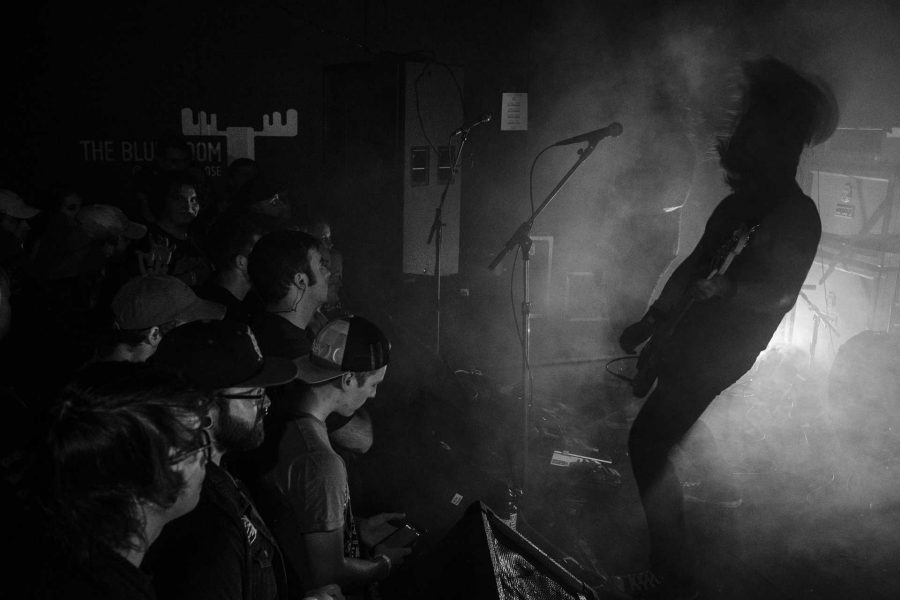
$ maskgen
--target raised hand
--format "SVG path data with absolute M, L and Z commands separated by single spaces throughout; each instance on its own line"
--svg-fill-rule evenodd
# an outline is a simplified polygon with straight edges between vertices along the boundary
M 692 296 L 695 300 L 702 301 L 715 297 L 729 297 L 733 295 L 736 290 L 736 285 L 724 276 L 720 275 L 716 275 L 708 279 L 702 279 L 695 282 L 692 286 L 690 291 Z

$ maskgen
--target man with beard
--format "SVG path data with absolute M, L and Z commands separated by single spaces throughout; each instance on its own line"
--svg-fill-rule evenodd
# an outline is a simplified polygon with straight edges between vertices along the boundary
M 243 485 L 222 466 L 222 457 L 228 453 L 250 450 L 260 445 L 264 437 L 263 418 L 270 404 L 265 387 L 287 383 L 297 375 L 297 366 L 288 359 L 273 357 L 264 358 L 249 327 L 245 324 L 224 320 L 195 322 L 177 328 L 162 341 L 152 361 L 180 369 L 188 381 L 212 397 L 211 420 L 212 453 L 198 508 L 191 518 L 178 520 L 161 538 L 148 560 L 157 594 L 160 598 L 223 599 L 271 599 L 288 596 L 282 576 L 284 571 L 280 551 Z M 335 585 L 309 593 L 315 598 L 328 599 L 342 596 Z M 302 590 L 291 590 L 294 597 Z

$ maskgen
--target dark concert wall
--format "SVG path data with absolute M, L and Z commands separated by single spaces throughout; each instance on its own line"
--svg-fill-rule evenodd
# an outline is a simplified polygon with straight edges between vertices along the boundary
M 231 156 L 251 156 L 266 166 L 271 175 L 294 190 L 310 194 L 308 182 L 316 171 L 320 131 L 320 69 L 314 62 L 296 58 L 305 55 L 304 44 L 290 43 L 298 38 L 294 28 L 272 11 L 244 5 L 225 12 L 211 3 L 150 3 L 134 2 L 104 13 L 55 2 L 34 15 L 24 53 L 27 60 L 17 68 L 23 80 L 18 117 L 21 144 L 4 149 L 4 163 L 16 163 L 28 177 L 24 184 L 39 187 L 50 179 L 69 177 L 73 171 L 115 175 L 146 166 L 153 156 L 153 141 L 165 135 L 187 135 L 196 161 L 210 177 L 220 177 Z
M 421 44 L 439 20 L 439 10 L 421 9 L 407 23 L 399 15 L 380 22 L 367 2 L 352 2 L 330 7 L 271 2 L 248 3 L 226 8 L 215 2 L 131 2 L 104 13 L 63 3 L 49 2 L 32 5 L 19 21 L 20 35 L 5 42 L 18 59 L 12 66 L 12 93 L 5 94 L 14 109 L 4 113 L 0 173 L 4 183 L 35 203 L 57 181 L 76 181 L 93 201 L 118 202 L 117 194 L 132 172 L 147 167 L 154 157 L 154 141 L 165 135 L 186 135 L 197 163 L 210 178 L 221 177 L 229 161 L 242 156 L 255 158 L 269 177 L 285 187 L 300 214 L 324 210 L 349 221 L 337 225 L 336 238 L 368 243 L 356 253 L 360 259 L 381 261 L 378 272 L 391 271 L 400 276 L 398 230 L 392 228 L 399 216 L 398 189 L 358 190 L 357 197 L 382 195 L 356 206 L 335 199 L 361 173 L 380 168 L 382 180 L 402 177 L 401 155 L 388 156 L 386 149 L 402 132 L 403 97 L 393 86 L 404 84 L 388 75 L 354 98 L 339 98 L 345 105 L 359 107 L 363 118 L 381 122 L 357 122 L 378 138 L 369 155 L 357 156 L 356 173 L 342 170 L 327 152 L 327 69 L 336 65 L 375 64 L 378 77 L 409 60 L 465 62 L 482 53 L 501 61 L 523 50 L 522 43 L 503 42 L 522 28 L 507 20 L 507 35 L 488 35 L 490 28 L 482 22 L 479 31 L 451 35 L 448 21 L 426 47 Z M 350 145 L 362 142 L 358 128 L 330 141 Z M 491 70 L 469 81 L 473 88 L 493 80 Z M 466 19 L 459 13 L 451 20 L 458 24 Z M 442 45 L 453 50 L 449 54 L 435 49 Z M 501 45 L 507 54 L 494 51 Z

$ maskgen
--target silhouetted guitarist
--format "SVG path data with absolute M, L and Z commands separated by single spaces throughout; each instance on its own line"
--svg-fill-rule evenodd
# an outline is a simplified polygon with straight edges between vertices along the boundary
M 646 516 L 651 544 L 650 566 L 668 597 L 693 597 L 692 564 L 685 537 L 681 486 L 669 458 L 671 453 L 716 396 L 748 371 L 767 345 L 785 313 L 792 308 L 814 258 L 821 233 L 821 222 L 814 202 L 802 192 L 794 180 L 803 145 L 823 142 L 834 130 L 838 115 L 829 87 L 804 77 L 776 59 L 766 58 L 743 64 L 745 86 L 731 136 L 719 142 L 720 161 L 733 192 L 716 207 L 695 250 L 678 266 L 644 318 L 624 330 L 618 342 L 629 353 L 651 338 L 655 349 L 654 370 L 656 385 L 635 419 L 629 437 L 630 458 Z M 740 252 L 732 256 L 727 271 L 711 275 L 710 266 L 739 232 L 751 232 Z

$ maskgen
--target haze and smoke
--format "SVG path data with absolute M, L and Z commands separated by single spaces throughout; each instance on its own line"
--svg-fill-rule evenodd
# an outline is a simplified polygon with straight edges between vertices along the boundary
M 663 8 L 639 10 L 623 4 L 567 3 L 540 6 L 529 31 L 531 63 L 528 79 L 532 130 L 516 161 L 518 173 L 504 165 L 493 173 L 500 177 L 481 190 L 497 204 L 508 201 L 508 189 L 519 191 L 509 223 L 527 216 L 527 166 L 538 152 L 555 141 L 618 121 L 625 127 L 622 137 L 605 140 L 536 222 L 533 234 L 555 236 L 551 312 L 566 314 L 567 273 L 591 273 L 594 285 L 580 303 L 591 305 L 604 330 L 596 347 L 574 341 L 569 329 L 554 339 L 552 329 L 538 342 L 545 356 L 598 357 L 610 352 L 621 326 L 642 316 L 660 276 L 665 276 L 693 247 L 711 210 L 727 193 L 713 149 L 717 136 L 727 134 L 729 103 L 735 94 L 739 61 L 769 54 L 830 82 L 841 108 L 840 127 L 889 129 L 900 125 L 900 54 L 895 43 L 900 6 L 887 0 L 860 3 L 785 1 L 745 2 L 663 3 Z M 753 371 L 712 406 L 706 418 L 725 455 L 751 494 L 763 494 L 767 501 L 797 505 L 810 518 L 893 505 L 900 487 L 895 465 L 900 389 L 895 373 L 899 353 L 885 340 L 853 339 L 858 329 L 835 338 L 821 325 L 816 356 L 809 360 L 810 313 L 798 311 L 792 332 L 803 345 L 786 343 L 787 331 L 780 331 Z M 540 201 L 577 158 L 576 147 L 568 146 L 544 153 L 535 171 L 535 202 Z M 539 395 L 556 398 L 595 382 L 599 366 L 590 372 L 539 372 Z M 831 538 L 820 531 L 810 540 L 794 539 L 790 543 L 837 547 L 849 543 L 846 530 L 836 530 Z M 855 351 L 835 360 L 838 348 L 845 344 Z M 762 491 L 760 481 L 782 482 Z M 660 217 L 659 208 L 680 207 Z M 679 201 L 661 203 L 660 195 Z M 876 356 L 892 358 L 874 363 Z

